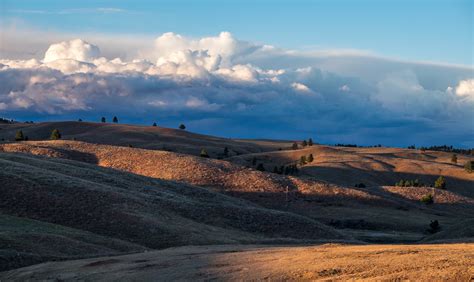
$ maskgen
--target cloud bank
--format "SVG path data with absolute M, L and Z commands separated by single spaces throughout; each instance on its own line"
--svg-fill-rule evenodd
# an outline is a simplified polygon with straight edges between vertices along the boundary
M 6 58 L 0 59 L 0 113 L 8 117 L 46 120 L 79 118 L 94 120 L 103 115 L 119 115 L 121 120 L 148 124 L 156 120 L 159 124 L 172 126 L 184 121 L 190 130 L 224 136 L 292 139 L 312 137 L 324 143 L 343 142 L 347 143 L 396 145 L 405 146 L 409 144 L 425 145 L 447 143 L 459 146 L 474 146 L 474 85 L 473 68 L 467 67 L 397 61 L 366 54 L 329 52 L 317 53 L 286 50 L 271 46 L 238 40 L 227 31 L 214 36 L 195 39 L 172 33 L 164 33 L 140 51 L 132 50 L 136 57 L 111 57 L 92 42 L 76 39 L 51 44 L 41 58 L 14 60 Z

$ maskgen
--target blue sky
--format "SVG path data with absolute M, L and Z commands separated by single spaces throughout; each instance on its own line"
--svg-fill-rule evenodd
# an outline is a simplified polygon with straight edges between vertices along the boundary
M 294 49 L 355 49 L 369 51 L 379 55 L 408 60 L 428 61 L 467 65 L 473 65 L 473 0 L 441 0 L 357 1 L 342 0 L 326 1 L 164 1 L 69 1 L 1 0 L 1 8 L 2 25 L 17 23 L 33 28 L 58 32 L 126 34 L 140 34 L 156 36 L 169 31 L 190 36 L 198 37 L 216 34 L 222 31 L 228 31 L 240 39 Z
M 171 127 L 184 123 L 190 131 L 227 137 L 252 138 L 301 139 L 312 137 L 322 144 L 355 143 L 365 145 L 381 144 L 394 146 L 451 144 L 460 147 L 474 147 L 473 1 L 458 0 L 406 1 L 342 1 L 176 1 L 36 1 L 0 0 L 0 116 L 21 120 L 75 120 L 98 121 L 101 116 L 118 116 L 121 122 L 149 125 L 156 121 L 160 126 Z

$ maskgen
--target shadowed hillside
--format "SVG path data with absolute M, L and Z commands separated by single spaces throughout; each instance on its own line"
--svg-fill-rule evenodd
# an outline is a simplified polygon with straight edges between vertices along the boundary
M 346 238 L 348 237 L 309 218 L 286 212 L 264 209 L 254 204 L 197 187 L 168 181 L 153 179 L 75 161 L 6 153 L 0 153 L 0 194 L 0 214 L 31 219 L 69 227 L 151 248 L 163 248 L 172 246 L 232 243 L 309 241 Z M 10 244 L 11 251 L 17 251 L 20 257 L 28 247 L 15 240 L 16 244 Z M 83 251 L 82 256 L 95 253 L 92 251 Z M 32 251 L 32 254 L 40 256 L 45 253 Z M 128 247 L 131 251 L 138 248 Z
M 0 124 L 0 140 L 10 141 L 14 141 L 15 134 L 18 130 L 22 130 L 25 136 L 28 136 L 29 140 L 48 140 L 53 129 L 58 129 L 61 133 L 63 139 L 84 141 L 93 143 L 135 147 L 178 152 L 194 155 L 198 155 L 203 148 L 207 150 L 209 154 L 215 158 L 223 156 L 224 147 L 228 148 L 230 156 L 239 154 L 243 154 L 275 150 L 282 147 L 289 147 L 292 143 L 284 142 L 269 142 L 254 140 L 235 140 L 204 135 L 194 133 L 184 130 L 150 126 L 142 126 L 108 123 L 76 122 L 68 121 L 66 122 L 48 122 L 33 124 L 28 123 Z
M 345 187 L 314 180 L 314 178 L 288 176 L 259 171 L 224 161 L 160 151 L 92 144 L 74 141 L 30 141 L 0 146 L 0 150 L 42 155 L 50 157 L 78 160 L 155 178 L 178 181 L 182 183 L 201 186 L 231 196 L 245 199 L 268 208 L 293 212 L 320 221 L 337 228 L 361 240 L 379 242 L 417 241 L 425 237 L 428 223 L 435 218 L 445 227 L 457 223 L 457 218 L 472 217 L 473 199 L 445 190 L 435 191 L 434 204 L 429 206 L 419 202 L 422 197 L 433 192 L 432 188 L 419 187 L 415 188 L 407 187 L 375 186 L 364 188 Z

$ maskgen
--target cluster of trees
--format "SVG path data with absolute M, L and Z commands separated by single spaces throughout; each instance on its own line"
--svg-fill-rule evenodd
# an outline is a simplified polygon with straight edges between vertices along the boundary
M 401 179 L 399 182 L 395 183 L 395 186 L 402 187 L 426 187 L 426 185 L 422 183 L 417 179 L 413 180 L 407 180 Z
M 436 151 L 449 152 L 458 153 L 456 154 L 474 155 L 474 148 L 467 149 L 457 148 L 456 148 L 451 145 L 450 146 L 446 145 L 443 145 L 439 146 L 431 146 L 427 147 L 423 146 L 417 148 L 422 151 L 429 150 Z M 411 145 L 406 148 L 410 149 L 417 149 L 415 145 Z
M 114 116 L 112 120 L 113 123 L 117 123 L 119 122 L 117 116 Z M 107 122 L 105 117 L 101 117 L 101 123 L 105 123 Z M 79 119 L 77 120 L 81 122 L 82 120 L 83 119 Z
M 15 141 L 27 141 L 29 140 L 28 136 L 24 135 L 24 134 L 22 130 L 18 130 L 15 135 Z M 50 138 L 52 140 L 56 140 L 61 139 L 61 135 L 58 129 L 53 129 L 51 133 Z
M 461 154 L 470 155 L 474 155 L 474 148 L 467 149 L 457 148 L 456 148 L 451 145 L 450 146 L 446 145 L 442 145 L 440 146 L 420 147 L 420 150 L 424 151 L 425 150 L 441 151 L 446 152 L 451 152 Z
M 273 169 L 273 173 L 288 175 L 293 175 L 298 173 L 298 169 L 296 164 L 292 164 L 287 166 L 283 166 L 277 167 L 276 165 Z
M 395 186 L 402 187 L 427 187 L 427 185 L 421 182 L 417 179 L 413 180 L 403 180 L 403 179 L 395 183 Z M 434 183 L 434 186 L 435 188 L 444 189 L 446 188 L 446 180 L 444 176 L 439 176 Z M 430 187 L 433 187 L 433 185 L 430 185 Z
M 304 140 L 301 142 L 301 146 L 304 147 L 309 146 L 313 146 L 314 144 L 314 143 L 312 139 L 312 138 L 307 139 L 309 140 Z M 292 145 L 291 149 L 295 150 L 299 149 L 297 148 L 299 147 L 297 142 L 294 142 Z
M 334 146 L 339 147 L 347 147 L 364 148 L 375 148 L 382 147 L 382 145 L 380 144 L 378 144 L 370 146 L 363 146 L 355 144 L 347 144 L 337 143 L 339 144 L 335 144 Z
M 299 160 L 300 165 L 304 165 L 308 163 L 312 163 L 314 160 L 313 154 L 309 154 L 308 156 L 301 156 L 300 158 L 300 162 Z
M 309 146 L 313 146 L 314 143 L 313 142 L 312 138 L 309 138 L 308 141 L 304 140 L 302 142 L 302 146 L 304 147 Z

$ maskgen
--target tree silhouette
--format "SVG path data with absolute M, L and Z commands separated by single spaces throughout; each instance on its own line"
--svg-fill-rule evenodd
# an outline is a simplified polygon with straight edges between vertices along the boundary
M 106 122 L 106 118 L 104 117 L 102 117 L 101 120 L 102 123 L 105 123 Z
M 451 160 L 452 163 L 457 164 L 457 155 L 455 154 L 453 154 Z
M 20 131 L 17 131 L 15 137 L 15 141 L 23 141 L 25 139 L 22 130 L 18 130 Z
M 113 118 L 113 123 L 118 123 L 118 119 L 115 115 Z
M 184 130 L 186 129 L 186 126 L 184 124 L 180 124 L 179 127 L 179 129 Z
M 443 176 L 439 176 L 439 177 L 435 182 L 435 188 L 445 189 L 446 187 L 446 181 L 444 177 Z
M 53 140 L 57 140 L 61 138 L 61 135 L 58 129 L 54 129 L 51 134 L 50 139 Z
M 201 149 L 200 156 L 205 158 L 209 158 L 209 156 L 206 150 L 205 149 Z

